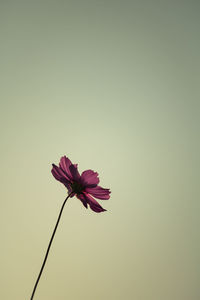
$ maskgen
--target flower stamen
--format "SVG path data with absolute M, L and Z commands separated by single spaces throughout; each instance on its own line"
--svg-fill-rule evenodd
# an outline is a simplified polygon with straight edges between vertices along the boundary
M 81 194 L 84 188 L 81 184 L 77 182 L 73 182 L 71 185 L 72 191 L 77 194 Z

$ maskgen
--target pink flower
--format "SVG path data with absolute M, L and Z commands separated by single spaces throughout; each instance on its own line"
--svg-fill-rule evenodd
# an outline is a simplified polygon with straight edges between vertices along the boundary
M 109 189 L 106 189 L 99 186 L 98 185 L 99 182 L 98 173 L 91 170 L 86 170 L 80 175 L 77 168 L 77 164 L 72 164 L 69 158 L 63 156 L 60 160 L 59 166 L 52 164 L 53 167 L 51 171 L 53 175 L 56 179 L 64 184 L 68 190 L 68 195 L 69 193 L 71 198 L 75 195 L 83 204 L 87 209 L 89 205 L 92 210 L 98 213 L 106 210 L 99 205 L 99 204 L 93 197 L 103 200 L 108 200 L 110 197 L 110 193 Z

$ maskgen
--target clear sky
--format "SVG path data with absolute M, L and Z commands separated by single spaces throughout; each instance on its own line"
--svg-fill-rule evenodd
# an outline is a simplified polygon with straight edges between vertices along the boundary
M 47 263 L 35 296 L 35 300 L 194 300 L 200 299 L 200 275 L 199 266 L 200 260 L 199 175 L 200 163 L 199 154 L 200 104 L 199 100 L 200 2 L 180 0 L 159 1 L 77 0 L 70 1 L 58 0 L 12 1 L 0 0 L 0 73 L 1 79 L 0 100 L 1 146 L 0 232 L 1 236 L 0 257 L 0 300 L 18 300 L 29 299 L 60 209 L 67 192 L 64 186 L 51 176 L 51 163 L 58 163 L 62 155 L 68 156 L 74 163 L 78 163 L 80 172 L 91 168 L 99 173 L 101 186 L 112 189 L 111 200 L 99 202 L 108 211 L 100 214 L 85 209 L 76 197 L 67 202 Z

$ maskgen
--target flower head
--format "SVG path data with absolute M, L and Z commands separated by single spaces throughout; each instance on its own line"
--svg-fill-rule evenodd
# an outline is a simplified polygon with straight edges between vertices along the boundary
M 103 188 L 98 185 L 99 183 L 98 173 L 91 170 L 86 170 L 80 175 L 77 168 L 77 164 L 73 164 L 68 157 L 64 156 L 60 160 L 59 166 L 52 164 L 53 167 L 51 171 L 53 175 L 56 179 L 64 184 L 68 190 L 70 197 L 76 196 L 83 204 L 87 209 L 89 205 L 92 210 L 98 213 L 100 212 L 107 211 L 102 207 L 101 207 L 97 201 L 93 197 L 103 200 L 108 200 L 110 197 L 110 190 Z

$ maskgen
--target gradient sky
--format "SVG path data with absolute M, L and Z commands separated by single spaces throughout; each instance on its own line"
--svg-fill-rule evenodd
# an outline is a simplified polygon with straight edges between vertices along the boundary
M 200 102 L 199 98 L 200 8 L 199 1 L 172 0 L 168 1 L 128 1 L 56 0 L 14 1 L 0 0 L 0 64 L 1 88 L 0 92 L 1 168 L 0 212 L 1 244 L 0 251 L 1 281 L 0 300 L 18 300 L 29 299 L 60 209 L 67 192 L 64 186 L 51 176 L 51 163 L 58 163 L 61 156 L 66 155 L 75 163 L 79 163 L 79 170 L 92 169 L 99 172 L 101 186 L 112 189 L 111 200 L 99 202 L 108 211 L 100 214 L 85 209 L 75 197 L 67 202 L 43 275 L 35 295 L 35 300 L 123 300 L 200 300 L 200 258 L 199 177 L 200 161 L 199 156 Z

